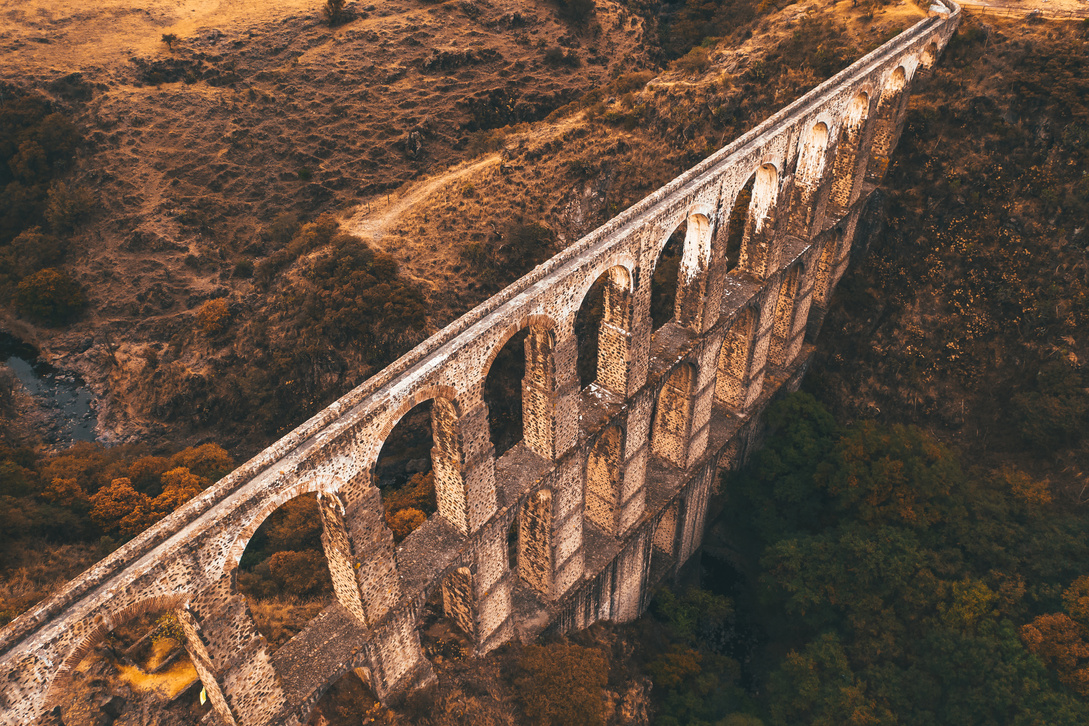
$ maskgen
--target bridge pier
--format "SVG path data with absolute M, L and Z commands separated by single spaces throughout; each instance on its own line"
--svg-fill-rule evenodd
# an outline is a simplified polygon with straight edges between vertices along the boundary
M 274 723 L 295 724 L 293 719 L 283 719 L 287 702 L 281 680 L 272 663 L 265 639 L 258 632 L 243 597 L 234 590 L 232 577 L 226 576 L 192 598 L 187 606 L 177 611 L 187 650 L 201 680 L 216 715 L 224 726 L 263 726 Z

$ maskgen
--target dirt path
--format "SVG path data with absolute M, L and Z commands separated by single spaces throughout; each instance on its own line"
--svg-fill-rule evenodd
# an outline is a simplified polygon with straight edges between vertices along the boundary
M 1029 2 L 1004 2 L 1000 0 L 995 2 L 988 2 L 984 0 L 956 0 L 960 5 L 973 13 L 1015 18 L 1024 18 L 1035 11 L 1042 17 L 1050 19 L 1083 19 L 1089 17 L 1089 0 L 1033 0 Z
M 342 222 L 342 227 L 349 233 L 376 243 L 378 247 L 388 252 L 381 243 L 382 238 L 393 223 L 405 213 L 441 189 L 490 166 L 499 163 L 500 157 L 498 153 L 494 153 L 473 162 L 459 165 L 438 176 L 416 185 L 394 198 L 379 196 L 360 205 L 351 216 Z

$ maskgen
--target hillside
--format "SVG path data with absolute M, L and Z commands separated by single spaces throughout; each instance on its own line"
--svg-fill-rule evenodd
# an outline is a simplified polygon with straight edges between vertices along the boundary
M 98 422 L 106 440 L 215 440 L 247 455 L 376 371 L 416 342 L 739 134 L 923 14 L 910 2 L 885 6 L 739 5 L 734 16 L 709 20 L 700 31 L 666 32 L 691 20 L 684 10 L 663 30 L 659 8 L 599 3 L 587 19 L 546 3 L 404 2 L 350 6 L 351 21 L 330 29 L 314 7 L 288 4 L 257 11 L 233 3 L 133 6 L 119 2 L 91 15 L 27 5 L 9 11 L 0 49 L 13 60 L 0 73 L 10 93 L 41 94 L 78 128 L 82 140 L 73 165 L 56 173 L 43 226 L 60 241 L 6 285 L 6 296 L 38 267 L 60 268 L 81 290 L 54 320 L 39 320 L 22 308 L 4 313 L 5 328 L 40 346 L 57 366 L 77 370 L 102 398 Z M 358 299 L 346 288 L 374 258 L 391 285 L 373 299 Z M 664 69 L 661 64 L 720 28 L 722 32 Z M 334 243 L 341 231 L 361 237 L 364 243 Z M 319 277 L 338 264 L 345 274 L 334 281 Z M 663 47 L 662 35 L 688 40 Z

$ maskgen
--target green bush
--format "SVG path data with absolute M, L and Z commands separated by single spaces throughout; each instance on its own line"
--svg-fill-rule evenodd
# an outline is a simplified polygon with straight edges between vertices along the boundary
M 80 286 L 63 271 L 55 268 L 45 268 L 30 276 L 19 283 L 16 294 L 16 306 L 20 313 L 36 322 L 53 326 L 65 324 L 77 316 L 86 305 L 86 298 Z

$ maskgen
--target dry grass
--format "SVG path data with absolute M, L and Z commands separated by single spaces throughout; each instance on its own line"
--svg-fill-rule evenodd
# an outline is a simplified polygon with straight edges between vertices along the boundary
M 259 600 L 247 598 L 247 602 L 260 634 L 266 638 L 273 651 L 284 644 L 300 631 L 330 603 L 323 599 L 304 600 L 295 597 L 287 596 Z
M 41 542 L 28 542 L 27 546 L 5 553 L 5 568 L 0 574 L 0 625 L 5 624 L 57 590 L 96 561 L 101 553 L 95 548 L 87 544 L 56 544 Z
M 152 672 L 160 665 L 180 646 L 175 640 L 164 638 L 154 643 L 151 656 L 144 668 L 125 664 L 116 665 L 121 680 L 140 692 L 156 692 L 164 698 L 173 699 L 191 686 L 198 677 L 197 672 L 188 656 L 181 656 L 167 668 L 159 672 Z

